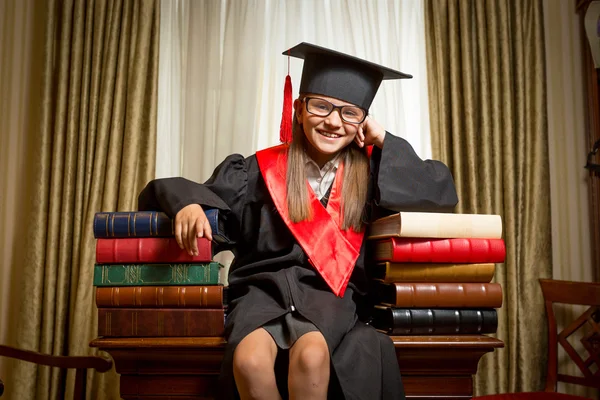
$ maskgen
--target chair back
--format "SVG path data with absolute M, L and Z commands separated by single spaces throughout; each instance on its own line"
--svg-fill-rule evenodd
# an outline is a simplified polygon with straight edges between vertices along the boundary
M 7 346 L 0 345 L 0 355 L 5 357 L 47 366 L 65 369 L 76 369 L 74 400 L 85 400 L 86 386 L 87 369 L 92 368 L 99 372 L 108 372 L 112 367 L 112 360 L 94 356 L 54 356 Z M 0 396 L 1 396 L 5 386 L 0 379 Z
M 548 351 L 548 367 L 546 385 L 546 391 L 556 391 L 556 386 L 558 381 L 600 389 L 600 283 L 592 283 L 565 281 L 545 279 L 540 279 L 548 321 L 549 336 Z M 565 327 L 561 332 L 557 332 L 557 324 L 553 307 L 554 303 L 589 306 L 587 310 Z M 583 377 L 558 373 L 558 344 L 560 344 L 582 373 Z M 589 354 L 584 360 L 567 340 L 571 335 L 588 324 L 591 329 L 580 341 Z M 596 372 L 591 370 L 592 364 L 596 364 Z

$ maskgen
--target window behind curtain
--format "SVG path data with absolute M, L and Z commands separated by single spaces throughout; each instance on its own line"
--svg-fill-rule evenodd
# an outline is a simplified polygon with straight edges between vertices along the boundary
M 412 80 L 383 82 L 370 110 L 373 117 L 391 133 L 408 139 L 421 157 L 429 158 L 431 154 L 428 116 L 423 0 L 256 0 L 162 0 L 159 78 L 158 130 L 156 177 L 182 176 L 198 182 L 206 181 L 216 166 L 229 154 L 238 153 L 248 156 L 260 149 L 279 144 L 279 128 L 282 110 L 284 81 L 289 69 L 292 80 L 294 99 L 298 94 L 303 61 L 280 55 L 284 50 L 304 41 L 357 56 L 414 75 Z M 233 255 L 227 251 L 216 256 L 216 260 L 228 267 Z M 226 284 L 227 268 L 220 279 Z

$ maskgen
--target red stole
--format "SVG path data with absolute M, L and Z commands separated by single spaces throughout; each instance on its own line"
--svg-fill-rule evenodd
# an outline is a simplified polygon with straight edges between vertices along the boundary
M 276 207 L 279 213 L 295 238 L 308 256 L 310 262 L 320 274 L 335 294 L 342 297 L 346 289 L 358 257 L 365 232 L 355 232 L 351 228 L 343 231 L 340 227 L 343 221 L 343 211 L 341 207 L 341 192 L 343 176 L 343 163 L 339 164 L 326 209 L 321 203 L 307 182 L 307 187 L 310 205 L 312 209 L 312 220 L 293 223 L 289 217 L 287 205 L 287 192 L 286 181 L 288 145 L 281 145 L 256 152 L 257 160 L 264 180 Z

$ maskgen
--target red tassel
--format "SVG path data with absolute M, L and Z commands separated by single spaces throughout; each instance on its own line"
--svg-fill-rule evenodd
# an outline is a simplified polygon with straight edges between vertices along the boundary
M 282 113 L 282 117 L 280 127 L 280 139 L 281 143 L 287 143 L 291 142 L 292 138 L 292 89 L 291 78 L 289 74 L 285 78 L 284 93 L 283 108 Z

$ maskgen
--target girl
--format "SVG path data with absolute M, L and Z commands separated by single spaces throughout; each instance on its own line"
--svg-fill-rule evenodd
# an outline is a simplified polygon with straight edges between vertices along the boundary
M 410 78 L 410 76 L 351 56 L 303 43 L 283 53 L 304 59 L 300 97 L 294 101 L 293 139 L 290 143 L 260 151 L 246 159 L 238 154 L 227 157 L 205 184 L 197 184 L 180 177 L 151 181 L 139 196 L 139 210 L 162 210 L 175 219 L 175 235 L 180 246 L 192 254 L 197 252 L 196 237 L 213 238 L 204 210 L 216 207 L 226 216 L 234 259 L 229 272 L 229 311 L 226 323 L 227 346 L 223 362 L 220 387 L 223 398 L 234 398 L 237 391 L 242 399 L 323 399 L 402 399 L 404 395 L 394 347 L 391 339 L 361 322 L 362 308 L 368 284 L 364 263 L 366 226 L 376 210 L 437 210 L 453 208 L 457 201 L 453 180 L 446 166 L 439 162 L 420 160 L 407 142 L 386 132 L 367 112 L 382 79 Z

